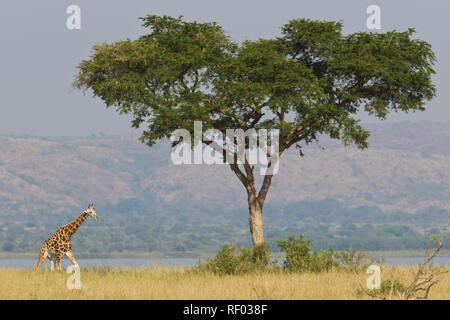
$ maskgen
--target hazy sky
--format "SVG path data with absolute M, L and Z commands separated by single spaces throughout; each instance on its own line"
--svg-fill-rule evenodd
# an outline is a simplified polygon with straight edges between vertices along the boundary
M 37 1 L 3 0 L 0 7 L 0 86 L 1 90 L 0 115 L 0 134 L 66 135 L 87 135 L 102 132 L 109 134 L 133 133 L 128 116 L 117 115 L 113 109 L 106 109 L 99 99 L 94 99 L 91 94 L 83 94 L 71 88 L 76 65 L 89 56 L 90 49 L 95 43 L 137 38 L 146 32 L 137 18 L 149 14 L 183 15 L 186 20 L 216 21 L 225 28 L 236 42 L 246 39 L 269 38 L 279 35 L 280 27 L 290 19 L 302 17 L 325 20 L 344 20 L 344 33 L 366 31 L 367 7 L 373 3 L 381 7 L 381 32 L 394 29 L 401 31 L 414 26 L 418 32 L 416 36 L 431 43 L 438 59 L 436 66 L 437 74 L 434 78 L 439 94 L 428 106 L 428 111 L 412 114 L 396 114 L 388 121 L 410 121 L 425 120 L 450 121 L 449 99 L 450 47 L 448 36 L 450 29 L 450 0 L 407 0 L 385 1 L 347 0 L 343 1 L 329 0 L 226 0 L 157 0 L 130 0 L 126 1 L 108 0 L 43 0 Z M 66 26 L 66 8 L 73 3 L 81 7 L 81 30 L 68 30 Z M 372 120 L 363 115 L 364 120 Z

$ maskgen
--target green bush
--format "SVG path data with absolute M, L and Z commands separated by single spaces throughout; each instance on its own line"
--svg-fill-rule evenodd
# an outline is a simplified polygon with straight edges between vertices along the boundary
M 302 234 L 298 239 L 294 236 L 290 236 L 287 240 L 281 240 L 276 243 L 280 247 L 281 251 L 286 253 L 284 264 L 285 269 L 292 271 L 302 271 L 307 269 L 310 263 L 310 248 L 312 241 L 310 240 L 305 240 Z
M 270 255 L 269 246 L 265 243 L 257 245 L 252 248 L 241 248 L 232 244 L 225 244 L 214 257 L 198 263 L 192 270 L 195 271 L 206 271 L 221 275 L 226 275 L 241 274 L 255 272 L 279 272 L 283 271 L 292 272 L 319 272 L 328 271 L 335 268 L 346 271 L 359 272 L 369 263 L 373 261 L 369 256 L 362 252 L 351 250 L 340 252 L 335 251 L 331 248 L 324 250 L 311 251 L 312 240 L 300 235 L 298 238 L 294 236 L 290 236 L 285 240 L 280 240 L 276 243 L 285 254 L 285 258 L 282 269 L 275 261 L 270 262 Z
M 222 246 L 218 253 L 212 258 L 198 264 L 194 269 L 198 271 L 207 271 L 222 275 L 226 275 L 241 274 L 266 270 L 269 266 L 269 250 L 268 245 L 264 243 L 265 244 L 258 245 L 253 248 L 243 248 L 239 249 L 236 245 L 229 244 Z
M 258 263 L 259 265 L 266 266 L 269 264 L 270 260 L 270 256 L 269 245 L 266 243 L 261 243 L 263 244 L 258 244 L 254 246 L 251 252 L 254 263 Z
M 339 266 L 339 262 L 336 259 L 336 252 L 330 248 L 325 250 L 319 251 L 313 251 L 311 254 L 311 262 L 309 267 L 309 271 L 316 272 L 328 271 L 333 268 Z
M 363 295 L 367 295 L 373 298 L 385 300 L 388 299 L 392 299 L 392 297 L 401 297 L 402 294 L 405 293 L 406 289 L 405 285 L 396 279 L 392 281 L 390 280 L 384 280 L 381 284 L 379 289 L 368 289 L 366 288 L 357 290 L 357 294 L 361 296 Z
M 281 251 L 286 253 L 284 264 L 284 269 L 291 272 L 303 272 L 307 271 L 312 272 L 316 272 L 327 271 L 334 267 L 338 267 L 339 263 L 336 258 L 337 254 L 334 250 L 330 249 L 319 251 L 311 251 L 310 248 L 312 243 L 312 239 L 306 240 L 302 234 L 298 238 L 291 236 L 286 240 L 281 240 L 277 242 L 278 246 L 280 247 Z
M 395 279 L 394 281 L 388 280 L 382 281 L 381 285 L 379 290 L 385 295 L 387 295 L 391 290 L 392 289 L 396 290 L 400 293 L 402 293 L 405 291 L 405 287 L 399 280 Z

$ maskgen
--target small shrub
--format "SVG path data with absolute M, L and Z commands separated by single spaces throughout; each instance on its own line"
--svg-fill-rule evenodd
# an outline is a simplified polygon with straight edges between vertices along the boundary
M 270 256 L 269 245 L 266 243 L 261 243 L 263 244 L 258 244 L 253 247 L 252 255 L 253 255 L 254 262 L 264 266 L 268 265 L 270 261 Z
M 194 269 L 198 271 L 207 271 L 215 273 L 213 274 L 226 275 L 241 274 L 267 270 L 270 264 L 269 259 L 270 255 L 268 245 L 264 243 L 265 244 L 258 245 L 253 248 L 243 248 L 239 249 L 236 245 L 229 244 L 222 246 L 218 253 L 212 258 L 198 264 Z
M 405 290 L 405 286 L 399 280 L 395 279 L 394 281 L 389 280 L 385 280 L 381 283 L 379 291 L 380 290 L 384 295 L 389 294 L 389 293 L 391 290 L 395 290 L 400 293 L 403 293 Z
M 339 262 L 336 259 L 336 253 L 333 249 L 329 248 L 329 249 L 321 251 L 313 251 L 311 255 L 311 262 L 309 267 L 309 271 L 316 272 L 328 271 L 334 268 L 339 266 Z
M 350 250 L 338 252 L 336 256 L 339 262 L 341 269 L 355 273 L 358 273 L 364 271 L 372 264 L 376 263 L 380 263 L 377 258 L 372 256 L 368 254 L 363 251 L 358 251 L 354 249 L 348 249 Z
M 222 247 L 215 257 L 207 262 L 208 269 L 209 269 L 215 273 L 222 274 L 230 274 L 234 273 L 236 269 L 238 264 L 237 251 L 237 247 L 233 245 L 227 245 L 222 246 Z
M 399 280 L 395 279 L 394 281 L 389 280 L 385 280 L 381 282 L 379 289 L 369 289 L 365 288 L 356 290 L 358 295 L 363 295 L 365 294 L 373 298 L 385 300 L 387 299 L 390 300 L 394 297 L 401 297 L 406 290 L 405 286 Z
M 284 268 L 290 271 L 303 271 L 307 269 L 310 263 L 310 248 L 312 241 L 310 240 L 305 240 L 303 235 L 300 235 L 300 237 L 291 236 L 286 240 L 281 240 L 276 243 L 280 247 L 281 251 L 286 253 L 284 264 Z
M 302 234 L 298 238 L 291 236 L 286 240 L 281 240 L 277 242 L 278 246 L 280 247 L 281 251 L 286 253 L 284 264 L 285 270 L 292 272 L 302 272 L 306 271 L 315 272 L 327 271 L 334 267 L 340 265 L 336 259 L 336 252 L 330 248 L 322 251 L 310 251 L 310 247 L 312 243 L 311 239 L 306 240 Z

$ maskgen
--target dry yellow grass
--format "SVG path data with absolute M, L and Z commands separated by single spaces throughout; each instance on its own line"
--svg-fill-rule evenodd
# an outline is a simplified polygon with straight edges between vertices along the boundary
M 219 276 L 207 273 L 197 274 L 182 268 L 173 268 L 159 267 L 134 269 L 126 268 L 90 268 L 81 270 L 82 290 L 70 290 L 65 286 L 69 275 L 63 271 L 53 272 L 46 270 L 39 271 L 11 269 L 0 269 L 0 299 L 176 299 L 327 299 L 369 299 L 369 296 L 357 296 L 357 289 L 365 286 L 368 275 L 363 272 L 357 275 L 347 272 L 337 271 L 318 273 L 293 274 L 271 273 L 234 276 Z M 413 267 L 382 267 L 382 280 L 397 279 L 406 284 L 413 279 Z M 450 275 L 447 273 L 439 284 L 431 290 L 430 299 L 450 299 Z

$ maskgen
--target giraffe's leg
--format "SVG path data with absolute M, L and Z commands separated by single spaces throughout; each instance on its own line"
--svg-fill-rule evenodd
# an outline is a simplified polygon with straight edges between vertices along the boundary
M 58 252 L 56 257 L 57 267 L 58 270 L 61 270 L 61 265 L 63 254 L 64 253 Z
M 78 267 L 78 264 L 75 259 L 73 255 L 72 250 L 71 252 L 70 250 L 66 252 L 66 254 L 70 261 L 72 262 L 74 266 Z
M 55 269 L 55 264 L 56 262 L 54 257 L 53 257 L 50 259 L 51 271 L 54 271 Z
M 34 270 L 36 270 L 40 269 L 41 266 L 44 261 L 48 255 L 48 250 L 46 244 L 44 244 L 41 249 L 39 256 L 38 262 L 36 266 L 35 265 Z
M 49 257 L 48 257 L 50 261 L 51 271 L 54 271 L 55 270 L 56 260 L 56 256 L 54 252 L 52 251 L 49 252 Z
M 50 249 L 49 252 L 48 258 L 50 262 L 50 266 L 52 272 L 53 271 L 55 270 L 56 260 L 56 255 L 54 251 Z

